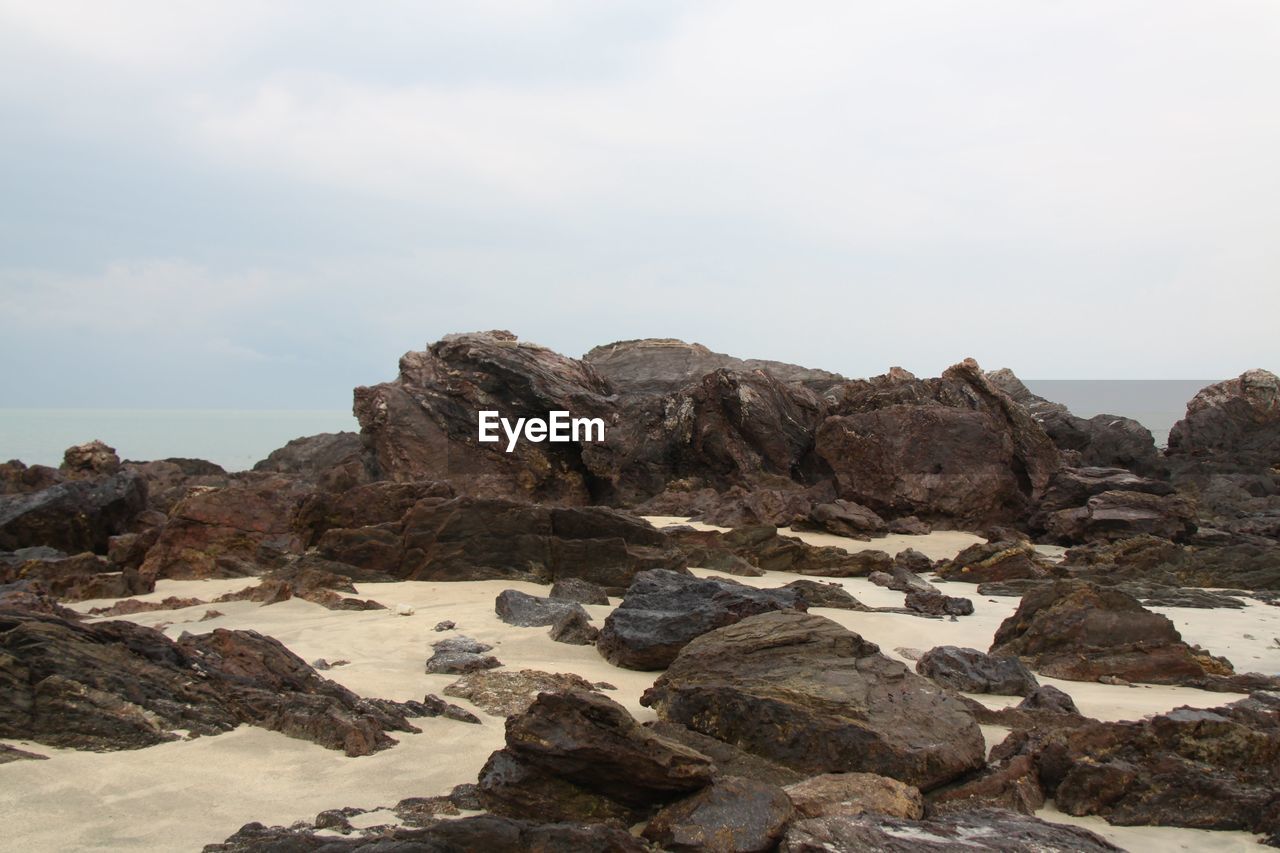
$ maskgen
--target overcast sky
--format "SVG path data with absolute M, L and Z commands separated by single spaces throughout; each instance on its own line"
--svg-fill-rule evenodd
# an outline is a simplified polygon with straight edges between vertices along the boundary
M 452 331 L 503 328 L 573 355 L 614 339 L 670 335 L 742 356 L 783 359 L 861 377 L 898 364 L 927 376 L 966 356 L 1034 378 L 1223 378 L 1254 367 L 1280 368 L 1280 5 L 1273 1 L 743 2 L 544 0 L 379 3 L 0 0 L 0 406 L 347 408 L 352 387 L 392 378 L 398 356 Z

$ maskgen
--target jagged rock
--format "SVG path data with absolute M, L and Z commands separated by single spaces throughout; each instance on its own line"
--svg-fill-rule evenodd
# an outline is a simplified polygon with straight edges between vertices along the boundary
M 328 490 L 346 490 L 355 485 L 367 483 L 377 475 L 377 465 L 357 434 L 350 432 L 320 434 L 294 439 L 274 451 L 253 466 L 253 471 L 298 475 L 313 481 Z
M 1215 454 L 1226 454 L 1272 464 L 1280 455 L 1280 378 L 1268 371 L 1257 369 L 1244 372 L 1240 377 L 1205 387 L 1188 403 L 1186 417 L 1175 424 L 1169 436 L 1169 454 L 1211 456 Z
M 147 492 L 144 480 L 133 472 L 123 471 L 109 476 L 60 482 L 39 490 L 22 493 L 0 495 L 0 550 L 12 550 L 34 546 L 48 546 L 72 553 L 88 551 L 105 555 L 110 537 L 127 531 L 136 516 L 146 508 Z
M 495 611 L 500 619 L 507 624 L 523 627 L 530 627 L 554 625 L 561 617 L 573 613 L 580 613 L 584 619 L 589 621 L 589 617 L 580 605 L 575 602 L 533 596 L 516 590 L 505 590 L 495 599 Z
M 75 479 L 88 478 L 96 478 L 114 475 L 120 470 L 121 462 L 114 448 L 110 447 L 100 440 L 94 440 L 87 443 L 70 447 L 65 450 L 61 473 L 66 477 Z
M 785 790 L 795 807 L 797 817 L 802 819 L 836 816 L 851 816 L 870 813 L 918 820 L 924 816 L 923 801 L 919 790 L 889 777 L 870 773 L 838 773 L 814 776 L 801 782 L 787 786 Z
M 896 591 L 935 594 L 939 592 L 937 588 L 895 560 L 890 572 L 873 572 L 867 577 L 871 582 Z
M 1023 710 L 1035 710 L 1077 715 L 1080 713 L 1071 696 L 1059 689 L 1050 685 L 1041 685 L 1029 692 L 1016 708 Z
M 894 558 L 895 569 L 900 569 L 911 572 L 917 575 L 934 571 L 935 567 L 935 562 L 923 553 L 911 548 L 899 552 Z
M 454 499 L 427 498 L 416 503 L 396 522 L 352 529 L 332 528 L 319 539 L 319 553 L 326 558 L 358 565 L 371 565 L 398 578 L 421 580 L 511 579 L 546 583 L 569 577 L 583 578 L 614 592 L 624 590 L 636 573 L 651 568 L 684 569 L 684 557 L 661 532 L 639 518 L 602 507 L 564 508 L 465 497 Z
M 594 822 L 633 821 L 651 808 L 678 799 L 711 784 L 713 763 L 706 756 L 658 736 L 638 725 L 620 705 L 598 694 L 581 690 L 541 693 L 523 714 L 508 719 L 505 748 L 493 754 L 480 774 L 479 791 L 482 804 L 492 813 L 546 820 L 576 819 Z
M 901 518 L 895 519 L 888 522 L 889 533 L 901 535 L 927 535 L 932 532 L 932 526 L 924 522 L 915 516 L 908 516 Z
M 938 565 L 937 570 L 938 577 L 950 581 L 958 581 L 970 583 L 986 583 L 1028 578 L 1045 579 L 1054 577 L 1054 565 L 1037 552 L 1029 542 L 1005 540 L 971 545 L 963 550 L 953 558 Z
M 821 582 L 804 579 L 793 581 L 783 586 L 782 589 L 794 591 L 807 608 L 820 607 L 861 611 L 866 611 L 870 609 L 845 590 L 838 582 Z
M 553 641 L 575 645 L 589 645 L 595 643 L 599 636 L 600 630 L 590 623 L 589 618 L 585 612 L 580 609 L 564 612 L 552 625 L 549 635 Z
M 838 499 L 834 501 L 815 505 L 809 515 L 809 521 L 820 529 L 833 534 L 857 538 L 865 538 L 871 535 L 882 534 L 888 531 L 888 525 L 878 514 L 866 507 L 851 501 Z
M 716 494 L 706 507 L 696 513 L 698 520 L 709 524 L 732 528 L 759 526 L 770 526 L 781 527 L 813 524 L 814 492 L 797 488 L 777 489 L 747 489 L 736 486 L 724 492 Z M 827 490 L 818 496 L 829 500 L 834 498 L 834 491 Z
M 688 527 L 667 528 L 667 533 L 687 556 L 689 564 L 739 575 L 759 574 L 763 571 L 784 571 L 808 575 L 839 577 L 864 576 L 876 570 L 887 571 L 892 567 L 892 557 L 880 550 L 868 550 L 851 553 L 842 548 L 810 545 L 796 538 L 779 535 L 775 527 L 763 525 L 736 529 L 726 532 L 694 530 Z
M 697 343 L 690 344 L 674 339 L 642 339 L 617 342 L 596 347 L 583 356 L 583 361 L 589 364 L 615 388 L 622 392 L 636 394 L 667 394 L 675 392 L 717 370 L 726 369 L 741 372 L 764 371 L 784 383 L 803 385 L 816 392 L 821 392 L 843 381 L 841 375 L 780 362 L 756 359 L 744 360 L 712 351 Z
M 448 696 L 465 699 L 492 715 L 508 717 L 525 712 L 539 693 L 546 691 L 577 690 L 595 690 L 594 685 L 577 675 L 552 673 L 526 669 L 515 672 L 480 671 L 467 674 L 444 688 L 443 693 Z
M 940 785 L 983 764 L 984 740 L 971 714 L 944 690 L 879 653 L 878 647 L 826 618 L 787 610 L 754 616 L 691 641 L 640 702 L 655 709 L 660 716 L 798 770 L 814 773 L 861 771 L 888 775 L 923 789 Z
M 857 851 L 876 851 L 880 853 L 973 853 L 979 851 L 1058 853 L 1106 853 L 1121 850 L 1086 829 L 1042 821 L 1033 817 L 995 809 L 980 809 L 916 821 L 874 814 L 810 819 L 794 822 L 787 831 L 778 849 L 780 853 L 853 853 Z
M 974 606 L 971 600 L 966 598 L 947 596 L 939 592 L 933 591 L 910 590 L 905 597 L 905 606 L 907 610 L 922 614 L 938 616 L 958 616 L 971 615 L 974 611 Z
M 62 481 L 63 477 L 57 469 L 41 465 L 28 466 L 19 460 L 10 460 L 0 464 L 0 495 L 21 494 L 40 491 Z
M 1134 598 L 1118 590 L 1105 588 L 1083 581 L 1060 581 L 1030 591 L 1022 600 L 1018 610 L 999 626 L 990 650 L 993 655 L 1019 657 L 1045 675 L 1072 680 L 1094 681 L 1103 676 L 1116 676 L 1128 681 L 1167 684 L 1184 684 L 1211 675 L 1232 675 L 1230 663 L 1186 645 L 1168 617 L 1145 610 Z
M 1045 804 L 1045 794 L 1039 782 L 1036 765 L 1029 755 L 1017 755 L 1004 761 L 991 764 L 975 776 L 950 786 L 930 792 L 928 799 L 928 810 L 930 817 L 985 808 L 1005 809 L 1031 816 Z
M 961 692 L 1029 696 L 1040 686 L 1033 673 L 1016 657 L 994 657 L 974 649 L 951 646 L 938 646 L 925 653 L 916 664 L 916 672 L 941 684 Z
M 1136 420 L 1115 415 L 1102 414 L 1086 419 L 1072 415 L 1065 406 L 1047 400 L 1031 392 L 1008 368 L 987 373 L 988 379 L 1026 409 L 1045 430 L 1059 450 L 1076 454 L 1083 465 L 1092 466 L 1119 467 L 1142 473 L 1153 474 L 1162 472 L 1163 468 L 1152 434 Z
M 436 632 L 442 632 L 455 629 L 457 624 L 450 620 L 446 620 L 436 624 L 433 629 Z
M 755 614 L 776 610 L 806 608 L 803 600 L 791 590 L 761 590 L 716 578 L 702 579 L 661 570 L 639 574 L 618 607 L 607 617 L 596 645 L 602 656 L 617 666 L 641 670 L 656 670 L 666 667 L 685 645 L 698 636 Z
M 397 525 L 406 513 L 422 500 L 442 502 L 456 497 L 455 489 L 448 482 L 426 481 L 402 482 L 379 481 L 359 485 L 343 490 L 322 489 L 306 495 L 298 506 L 295 516 L 295 526 L 305 537 L 309 546 L 316 545 L 327 531 L 334 529 L 356 529 L 386 524 Z
M 503 665 L 496 657 L 485 655 L 494 647 L 465 636 L 458 636 L 439 641 L 433 644 L 434 655 L 426 661 L 425 672 L 436 674 L 462 674 L 495 668 Z
M 204 853 L 260 853 L 265 850 L 280 851 L 322 850 L 326 853 L 344 853 L 348 851 L 384 851 L 390 846 L 395 849 L 433 851 L 536 851 L 540 853 L 646 853 L 646 846 L 622 829 L 597 824 L 549 823 L 517 820 L 489 815 L 437 821 L 422 827 L 384 827 L 375 836 L 347 838 L 316 834 L 314 828 L 267 826 L 257 822 L 246 824 L 222 843 L 205 845 Z
M 1140 581 L 1170 587 L 1210 587 L 1222 589 L 1280 590 L 1280 550 L 1273 545 L 1239 544 L 1220 546 L 1189 547 L 1151 536 L 1141 536 L 1123 541 L 1071 548 L 1066 553 L 1062 567 L 1090 580 L 1106 578 L 1109 582 Z
M 88 615 L 110 617 L 132 615 L 138 613 L 180 609 L 208 603 L 197 598 L 169 596 L 160 601 L 142 601 L 138 599 L 126 599 L 119 601 L 108 607 L 91 608 Z
M 233 477 L 220 466 L 206 460 L 186 458 L 168 458 L 146 462 L 128 461 L 123 464 L 123 468 L 138 475 L 144 480 L 147 490 L 147 506 L 150 511 L 167 515 L 177 503 L 195 491 L 208 488 L 221 488 L 231 484 Z
M 1190 537 L 1195 531 L 1195 505 L 1182 495 L 1155 495 L 1139 492 L 1114 490 L 1093 496 L 1082 506 L 1048 514 L 1043 523 L 1044 530 L 1055 542 L 1066 543 L 1124 539 L 1143 534 L 1180 540 Z
M 276 640 L 252 632 L 219 630 L 200 636 L 185 634 L 176 644 L 158 631 L 123 621 L 108 621 L 93 625 L 75 624 L 55 617 L 0 613 L 0 679 L 12 701 L 0 707 L 0 736 L 29 739 L 55 746 L 102 750 L 138 748 L 177 738 L 175 728 L 201 735 L 219 734 L 245 722 L 309 740 L 353 756 L 367 754 L 394 744 L 386 730 L 416 731 L 402 716 L 380 710 L 340 685 L 322 678 Z
M 257 573 L 261 566 L 283 566 L 285 555 L 301 553 L 305 543 L 294 529 L 293 518 L 296 505 L 308 489 L 304 484 L 286 475 L 264 474 L 241 479 L 224 488 L 198 490 L 176 503 L 156 545 L 150 549 L 140 571 L 147 576 L 159 578 L 199 579 Z
M 643 837 L 665 850 L 678 851 L 708 851 L 712 853 L 763 853 L 774 849 L 794 811 L 789 796 L 776 786 L 750 779 L 722 778 L 687 798 L 662 808 L 650 819 L 643 832 Z
M 751 779 L 777 786 L 787 786 L 801 781 L 805 778 L 803 774 L 719 740 L 694 731 L 682 725 L 664 720 L 655 720 L 642 724 L 657 735 L 684 745 L 708 757 L 713 761 L 716 778 L 734 777 Z
M 815 451 L 834 471 L 840 496 L 888 516 L 915 515 L 926 519 L 943 518 L 959 523 L 976 524 L 1021 520 L 1040 497 L 1062 460 L 1050 439 L 1025 410 L 987 380 L 975 362 L 969 360 L 948 369 L 939 380 L 919 380 L 903 372 L 860 382 L 848 382 L 835 392 L 834 414 L 822 423 L 815 437 Z
M 601 586 L 579 578 L 570 577 L 557 580 L 551 587 L 548 598 L 576 602 L 581 604 L 606 605 L 610 603 L 607 591 Z
M 87 552 L 68 557 L 64 555 L 52 558 L 41 557 L 24 561 L 16 565 L 0 563 L 0 583 L 28 582 L 37 586 L 43 593 L 65 601 L 77 601 L 106 598 L 119 598 L 151 592 L 155 583 L 132 569 L 120 571 L 106 559 Z M 36 549 L 22 549 L 29 552 Z

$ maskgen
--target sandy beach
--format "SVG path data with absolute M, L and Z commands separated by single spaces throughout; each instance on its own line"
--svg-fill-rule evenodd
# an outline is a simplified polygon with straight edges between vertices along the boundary
M 5 742 L 50 756 L 49 760 L 0 765 L 0 808 L 23 819 L 10 828 L 10 843 L 27 850 L 82 849 L 190 850 L 225 837 L 250 820 L 285 825 L 328 808 L 391 806 L 404 797 L 445 794 L 456 784 L 474 781 L 486 758 L 503 742 L 503 721 L 460 699 L 454 700 L 483 718 L 480 727 L 438 718 L 413 720 L 421 734 L 395 734 L 398 746 L 370 756 L 351 758 L 311 743 L 249 726 L 217 737 L 201 737 L 133 751 L 94 753 L 55 749 L 18 741 Z M 461 633 L 491 644 L 507 670 L 531 669 L 572 673 L 616 686 L 609 694 L 643 722 L 655 716 L 637 700 L 657 675 L 620 669 L 603 660 L 593 647 L 553 643 L 544 628 L 519 628 L 502 623 L 493 612 L 494 597 L 505 588 L 545 595 L 546 587 L 506 581 L 359 583 L 358 594 L 388 605 L 390 611 L 336 612 L 296 599 L 265 607 L 251 602 L 232 602 L 132 615 L 136 623 L 161 627 L 171 637 L 218 628 L 250 629 L 274 636 L 305 660 L 351 661 L 324 674 L 363 695 L 406 701 L 442 691 L 456 677 L 423 673 L 431 641 Z M 974 598 L 975 614 L 954 621 L 820 608 L 814 610 L 878 643 L 885 654 L 910 663 L 902 651 L 950 644 L 986 649 L 999 623 L 1016 609 L 1017 599 L 976 597 L 967 585 L 947 584 L 947 592 Z M 1187 640 L 1229 657 L 1242 669 L 1280 672 L 1280 648 L 1266 641 L 1280 634 L 1280 609 L 1255 603 L 1240 612 L 1164 608 Z M 1069 693 L 1084 714 L 1104 720 L 1136 719 L 1179 706 L 1213 707 L 1238 697 L 1187 688 L 1145 685 L 1131 687 L 1040 679 Z M 1147 827 L 1112 827 L 1099 818 L 1073 818 L 1048 805 L 1039 816 L 1084 826 L 1131 850 L 1245 850 L 1262 848 L 1250 834 Z M 891 536 L 863 543 L 825 534 L 786 532 L 813 544 L 896 552 L 910 546 L 934 558 L 948 557 L 980 538 L 966 533 L 942 531 L 925 536 Z M 185 595 L 208 600 L 248 585 L 246 578 L 202 581 L 162 581 L 142 601 Z M 837 581 L 867 606 L 902 606 L 903 595 L 855 577 Z M 771 571 L 762 577 L 737 579 L 758 587 L 777 587 L 801 576 Z M 974 696 L 991 707 L 1016 704 L 1018 697 Z M 990 748 L 1006 734 L 998 725 L 983 727 Z M 598 625 L 611 608 L 597 604 L 586 608 Z M 456 622 L 456 630 L 437 634 L 432 627 L 445 620 Z M 82 612 L 111 603 L 100 599 L 74 605 Z M 656 526 L 685 522 L 681 518 L 653 517 Z M 413 615 L 394 615 L 398 604 L 413 607 Z M 211 606 L 224 615 L 201 622 Z

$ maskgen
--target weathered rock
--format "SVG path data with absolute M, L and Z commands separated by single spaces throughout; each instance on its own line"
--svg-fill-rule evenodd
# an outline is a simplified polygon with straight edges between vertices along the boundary
M 682 725 L 664 720 L 655 720 L 642 724 L 661 737 L 680 743 L 710 758 L 714 764 L 714 773 L 717 778 L 734 777 L 751 779 L 776 786 L 786 786 L 802 781 L 805 776 L 801 773 L 741 749 L 733 745 L 694 731 Z
M 433 644 L 434 655 L 426 661 L 425 672 L 435 674 L 462 674 L 495 668 L 503 665 L 496 657 L 485 655 L 494 647 L 465 636 L 458 636 L 439 641 Z
M 1090 498 L 1083 506 L 1049 513 L 1042 522 L 1045 532 L 1054 541 L 1065 543 L 1126 539 L 1138 535 L 1150 535 L 1183 541 L 1195 532 L 1195 506 L 1189 499 L 1176 494 L 1162 496 L 1138 492 L 1116 490 L 1103 492 Z
M 908 548 L 897 553 L 894 558 L 894 567 L 902 569 L 917 574 L 921 574 L 934 571 L 935 567 L 935 562 L 923 553 L 912 548 Z
M 1050 685 L 1041 685 L 1029 692 L 1017 707 L 1023 710 L 1035 710 L 1077 715 L 1080 713 L 1071 696 L 1059 689 Z
M 1042 821 L 1033 817 L 995 809 L 956 812 L 920 822 L 874 814 L 819 818 L 793 822 L 778 848 L 781 853 L 854 853 L 858 851 L 876 851 L 880 853 L 918 853 L 924 851 L 943 853 L 973 853 L 977 851 L 1056 853 L 1101 853 L 1121 850 L 1085 829 Z
M 43 490 L 62 481 L 63 477 L 57 469 L 41 465 L 28 466 L 19 460 L 10 460 L 0 464 L 0 495 L 21 494 Z
M 254 465 L 253 471 L 290 474 L 303 477 L 316 483 L 326 490 L 345 490 L 357 485 L 366 483 L 375 478 L 378 472 L 376 463 L 357 433 L 339 432 L 321 434 L 293 439 Z
M 108 607 L 93 608 L 89 611 L 89 615 L 110 617 L 132 615 L 137 613 L 179 609 L 206 604 L 208 603 L 197 598 L 169 596 L 160 601 L 145 601 L 130 598 L 119 601 Z
M 70 447 L 65 451 L 61 472 L 66 478 L 77 479 L 88 478 L 93 479 L 116 474 L 120 469 L 121 463 L 115 449 L 98 440 L 94 440 L 87 443 Z
M 140 476 L 147 485 L 147 506 L 149 510 L 167 515 L 178 502 L 196 490 L 211 488 L 221 488 L 231 484 L 233 477 L 220 466 L 206 460 L 186 458 L 169 458 L 146 462 L 128 461 L 123 464 L 123 468 Z
M 583 356 L 583 361 L 589 364 L 617 390 L 634 394 L 667 394 L 675 392 L 717 370 L 726 369 L 741 372 L 764 371 L 784 383 L 802 385 L 816 392 L 822 392 L 844 380 L 840 375 L 781 362 L 755 359 L 744 360 L 720 353 L 716 353 L 697 343 L 690 344 L 674 339 L 643 339 L 617 342 L 596 347 Z
M 939 380 L 918 380 L 903 371 L 860 383 L 845 383 L 835 395 L 834 415 L 823 422 L 815 437 L 815 451 L 833 468 L 840 495 L 888 516 L 915 515 L 925 519 L 942 518 L 962 523 L 975 524 L 1021 520 L 1040 497 L 1061 461 L 1054 444 L 1027 412 L 986 379 L 974 361 L 968 360 L 947 370 Z
M 1170 587 L 1210 587 L 1222 589 L 1280 590 L 1280 550 L 1273 545 L 1240 543 L 1231 545 L 1191 547 L 1150 536 L 1140 536 L 1123 541 L 1072 548 L 1067 551 L 1062 567 L 1078 576 L 1113 583 L 1139 581 Z
M 938 786 L 983 764 L 984 744 L 976 722 L 960 702 L 935 685 L 879 653 L 879 648 L 824 617 L 794 612 L 777 612 L 754 616 L 699 637 L 687 645 L 641 701 L 663 717 L 798 770 L 813 773 L 862 771 L 880 773 L 923 788 Z
M 1187 455 L 1210 456 L 1221 454 L 1273 464 L 1280 455 L 1280 378 L 1268 371 L 1258 369 L 1244 372 L 1240 377 L 1205 387 L 1188 403 L 1186 417 L 1174 425 L 1169 437 L 1169 452 L 1170 456 Z
M 890 572 L 874 572 L 868 576 L 868 580 L 881 586 L 898 591 L 937 594 L 938 590 L 935 586 L 922 578 L 914 572 L 906 568 L 895 559 Z
M 807 608 L 820 607 L 861 611 L 866 611 L 870 609 L 845 590 L 839 583 L 807 580 L 793 581 L 783 586 L 782 589 L 794 591 Z
M 245 722 L 309 740 L 354 756 L 367 754 L 394 744 L 386 730 L 417 731 L 400 715 L 381 710 L 337 684 L 322 678 L 275 640 L 252 632 L 219 630 L 200 636 L 185 635 L 176 644 L 159 632 L 124 621 L 109 621 L 94 625 L 75 624 L 50 616 L 10 614 L 0 614 L 0 680 L 12 701 L 0 706 L 0 736 L 35 740 L 49 745 L 101 750 L 138 748 L 177 738 L 176 728 L 200 735 L 218 734 Z
M 1072 680 L 1092 681 L 1106 675 L 1136 682 L 1179 684 L 1202 679 L 1207 675 L 1231 675 L 1231 664 L 1185 644 L 1169 618 L 1146 610 L 1134 598 L 1118 590 L 1105 588 L 1083 581 L 1061 581 L 1029 591 L 1016 612 L 1000 625 L 990 650 L 993 655 L 1019 657 L 1045 675 Z
M 562 616 L 573 613 L 580 613 L 584 619 L 589 621 L 589 617 L 580 605 L 575 602 L 533 596 L 516 590 L 505 590 L 496 597 L 495 604 L 495 611 L 500 619 L 507 624 L 523 627 L 530 627 L 554 625 Z
M 649 808 L 681 798 L 711 783 L 712 763 L 706 756 L 657 736 L 638 725 L 620 705 L 596 693 L 580 690 L 541 693 L 523 714 L 508 719 L 505 749 L 493 754 L 479 777 L 479 793 L 482 804 L 493 813 L 547 820 L 570 818 L 595 822 L 632 821 Z
M 1054 577 L 1054 565 L 1037 552 L 1028 541 L 1005 541 L 979 543 L 964 549 L 955 557 L 938 565 L 937 576 L 946 580 L 973 583 L 985 583 L 1027 578 L 1045 579 Z
M 242 478 L 226 488 L 197 490 L 176 504 L 156 544 L 148 553 L 140 571 L 149 577 L 191 579 L 234 576 L 254 572 L 255 566 L 283 566 L 285 555 L 302 552 L 305 543 L 293 526 L 295 508 L 308 490 L 304 484 L 286 475 L 268 474 Z
M 916 672 L 941 684 L 961 692 L 1029 696 L 1040 686 L 1033 673 L 1016 657 L 994 657 L 974 649 L 951 646 L 938 646 L 925 653 L 916 664 Z
M 47 760 L 49 756 L 19 749 L 7 744 L 0 744 L 0 765 L 17 761 L 28 760 Z
M 929 793 L 928 810 L 930 817 L 957 812 L 986 808 L 1005 809 L 1031 816 L 1045 804 L 1045 794 L 1039 782 L 1036 764 L 1028 755 L 1018 755 L 1001 762 L 993 763 L 973 777 Z
M 958 616 L 971 615 L 974 611 L 974 606 L 972 600 L 966 598 L 948 596 L 936 591 L 923 591 L 914 589 L 907 592 L 904 603 L 907 610 L 927 615 L 946 616 Z
M 552 625 L 549 635 L 553 641 L 575 645 L 587 645 L 595 643 L 599 637 L 600 629 L 591 624 L 585 611 L 580 609 L 564 612 Z
M 44 593 L 64 601 L 78 601 L 103 598 L 120 598 L 149 592 L 154 589 L 154 582 L 132 569 L 119 570 L 106 559 L 87 552 L 68 557 L 31 559 L 16 565 L 0 565 L 0 583 L 27 582 L 34 584 Z
M 125 471 L 109 476 L 60 482 L 37 491 L 0 495 L 0 550 L 12 550 L 34 546 L 48 546 L 72 553 L 88 551 L 105 555 L 110 537 L 127 531 L 136 516 L 146 508 L 147 491 L 144 480 L 134 473 Z
M 853 538 L 865 538 L 871 535 L 882 534 L 888 531 L 888 526 L 883 518 L 867 507 L 850 501 L 837 499 L 831 502 L 814 505 L 809 515 L 809 521 L 815 526 L 827 532 Z
M 600 654 L 615 665 L 631 669 L 656 670 L 667 666 L 685 645 L 698 636 L 755 614 L 784 609 L 805 609 L 804 601 L 791 590 L 761 590 L 717 578 L 699 578 L 656 569 L 637 576 L 618 607 L 607 617 L 597 643 Z
M 920 819 L 924 816 L 923 801 L 919 790 L 889 777 L 868 773 L 838 773 L 814 776 L 801 782 L 787 786 L 785 790 L 795 807 L 797 817 L 802 819 L 836 816 L 852 816 L 870 813 L 910 819 Z
M 750 779 L 722 778 L 685 799 L 662 808 L 652 817 L 643 831 L 643 837 L 665 850 L 678 851 L 708 851 L 712 853 L 760 853 L 774 849 L 794 811 L 788 795 L 776 786 Z
M 579 578 L 571 577 L 557 580 L 551 587 L 548 598 L 576 602 L 581 604 L 606 605 L 610 603 L 607 591 L 601 586 Z
M 515 672 L 505 671 L 492 671 L 474 672 L 466 675 L 444 688 L 443 693 L 448 696 L 465 699 L 492 715 L 508 717 L 522 713 L 528 708 L 539 693 L 546 691 L 581 690 L 595 690 L 594 685 L 579 676 L 572 674 L 549 673 L 527 669 Z

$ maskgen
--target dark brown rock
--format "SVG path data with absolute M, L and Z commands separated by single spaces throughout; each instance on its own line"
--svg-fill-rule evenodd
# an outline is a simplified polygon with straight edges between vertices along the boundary
M 951 646 L 940 646 L 927 651 L 916 663 L 916 672 L 940 684 L 962 692 L 1030 696 L 1040 685 L 1034 675 L 1017 657 L 994 657 L 974 649 Z
M 953 558 L 938 565 L 937 574 L 941 579 L 971 583 L 987 583 L 1029 578 L 1047 579 L 1055 576 L 1054 566 L 1050 561 L 1039 554 L 1029 542 L 1005 540 L 1001 541 L 975 544 L 963 550 Z
M 723 778 L 689 797 L 665 807 L 652 816 L 642 836 L 667 851 L 708 851 L 712 853 L 760 853 L 774 849 L 793 813 L 793 806 L 786 793 L 776 786 L 749 779 Z
M 854 853 L 858 851 L 876 851 L 880 853 L 973 853 L 977 851 L 999 851 L 1003 853 L 1102 853 L 1121 850 L 1085 829 L 1042 821 L 1036 818 L 996 809 L 959 812 L 919 821 L 874 814 L 810 819 L 792 823 L 778 848 L 781 853 Z
M 72 553 L 87 551 L 102 554 L 107 552 L 110 537 L 127 531 L 137 515 L 146 508 L 147 491 L 144 480 L 133 472 L 123 471 L 110 476 L 68 480 L 39 490 L 22 493 L 0 495 L 0 550 L 12 550 L 34 546 L 48 546 Z
M 687 646 L 641 700 L 661 716 L 793 768 L 811 773 L 862 771 L 886 775 L 923 788 L 935 787 L 982 765 L 985 748 L 976 722 L 963 705 L 943 690 L 879 653 L 878 647 L 825 618 L 795 611 L 757 615 L 697 638 Z

